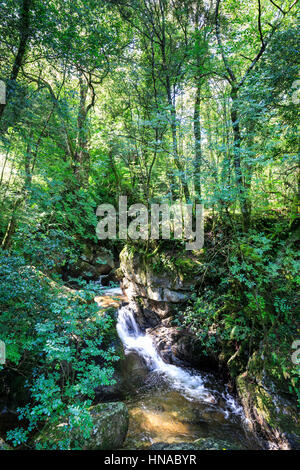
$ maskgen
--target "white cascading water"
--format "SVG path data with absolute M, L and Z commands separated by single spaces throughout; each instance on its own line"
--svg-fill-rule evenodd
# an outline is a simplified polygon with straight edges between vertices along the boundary
M 195 375 L 180 367 L 170 364 L 164 362 L 157 352 L 150 336 L 143 333 L 140 329 L 135 319 L 133 311 L 127 306 L 121 306 L 118 313 L 117 331 L 126 351 L 134 351 L 144 358 L 147 365 L 150 370 L 159 372 L 165 375 L 170 380 L 171 386 L 181 392 L 186 398 L 193 399 L 197 398 L 203 401 L 214 402 L 214 397 L 205 387 L 202 379 L 199 374 Z
M 214 403 L 215 399 L 211 391 L 206 389 L 201 375 L 192 373 L 178 366 L 164 362 L 156 350 L 151 337 L 142 332 L 136 321 L 133 309 L 132 310 L 129 305 L 120 307 L 118 311 L 117 332 L 125 348 L 125 352 L 134 351 L 142 356 L 150 370 L 164 374 L 169 380 L 171 387 L 183 394 L 189 400 L 197 399 L 205 402 Z M 242 420 L 246 421 L 242 408 L 230 394 L 227 389 L 222 396 L 226 403 L 226 408 L 222 411 L 227 419 L 230 414 L 239 415 Z

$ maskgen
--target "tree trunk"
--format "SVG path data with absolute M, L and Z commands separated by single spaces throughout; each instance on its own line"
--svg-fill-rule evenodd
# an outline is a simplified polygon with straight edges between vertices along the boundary
M 247 231 L 250 225 L 250 217 L 249 208 L 247 202 L 247 197 L 245 189 L 241 165 L 241 137 L 239 121 L 238 108 L 237 100 L 238 98 L 238 90 L 236 87 L 232 87 L 231 94 L 232 103 L 231 106 L 231 118 L 233 133 L 233 157 L 235 174 L 236 184 L 241 211 L 242 215 L 243 229 Z
M 194 171 L 194 177 L 195 197 L 196 195 L 195 203 L 201 203 L 202 196 L 201 191 L 201 169 L 202 161 L 201 138 L 201 132 L 200 115 L 201 93 L 201 85 L 198 80 L 196 92 L 194 107 L 194 117 L 193 121 L 194 125 L 195 150 Z
M 15 90 L 16 85 L 16 81 L 23 63 L 29 38 L 30 38 L 30 11 L 32 4 L 32 0 L 23 0 L 21 6 L 19 26 L 19 37 L 20 37 L 18 49 L 12 69 L 10 76 L 9 83 L 7 84 L 7 88 L 6 105 L 11 98 Z M 0 120 L 1 120 L 6 104 L 0 104 Z
M 79 80 L 80 90 L 80 98 L 78 114 L 77 121 L 77 135 L 76 150 L 74 154 L 74 173 L 78 182 L 79 186 L 81 186 L 87 183 L 89 172 L 89 161 L 90 157 L 88 149 L 88 135 L 87 116 L 89 108 L 86 105 L 87 96 L 88 90 L 88 85 L 84 82 L 84 78 L 81 73 Z
M 11 244 L 13 234 L 15 233 L 17 222 L 17 211 L 18 207 L 22 204 L 23 200 L 24 199 L 20 198 L 15 201 L 13 208 L 13 211 L 7 227 L 6 232 L 3 239 L 1 244 L 1 248 L 5 250 L 9 248 Z

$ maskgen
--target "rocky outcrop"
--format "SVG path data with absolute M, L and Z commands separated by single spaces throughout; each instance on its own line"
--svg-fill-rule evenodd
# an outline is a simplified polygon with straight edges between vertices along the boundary
M 112 253 L 107 250 L 103 248 L 95 247 L 87 247 L 76 262 L 68 265 L 65 272 L 69 276 L 74 277 L 78 277 L 80 276 L 87 280 L 98 280 L 100 276 L 108 275 L 114 269 L 115 265 L 114 259 Z
M 55 426 L 46 426 L 40 434 L 35 440 L 37 445 L 43 448 L 44 445 L 55 447 L 63 439 L 69 436 L 71 448 L 79 448 L 85 450 L 98 450 L 117 449 L 121 448 L 126 437 L 129 421 L 129 417 L 128 410 L 125 404 L 121 402 L 113 402 L 109 403 L 101 403 L 92 407 L 90 411 L 93 422 L 93 428 L 90 437 L 87 439 L 76 429 L 69 431 L 66 435 L 67 423 L 62 423 Z
M 152 259 L 152 263 L 145 263 L 142 257 L 139 253 L 131 253 L 125 248 L 120 255 L 120 268 L 123 274 L 122 286 L 129 300 L 134 300 L 138 297 L 146 301 L 145 308 L 152 307 L 159 317 L 166 317 L 170 312 L 170 304 L 182 304 L 187 300 L 194 283 L 193 281 L 184 279 L 182 275 L 177 271 L 171 270 L 172 269 L 159 272 L 155 272 L 153 267 L 155 264 Z
M 296 404 L 291 402 L 291 398 L 284 395 L 278 388 L 268 377 L 258 378 L 259 377 L 252 378 L 245 372 L 238 377 L 236 382 L 239 396 L 243 405 L 246 417 L 248 419 L 250 428 L 256 435 L 264 440 L 267 448 L 275 448 L 284 450 L 295 449 L 300 449 L 300 419 Z
M 195 279 L 187 278 L 182 270 L 177 269 L 175 264 L 163 269 L 157 267 L 161 260 L 157 255 L 145 260 L 141 254 L 136 252 L 130 252 L 126 246 L 120 254 L 120 269 L 122 273 L 122 288 L 129 301 L 137 305 L 139 323 L 143 327 L 154 327 L 158 325 L 162 319 L 170 317 L 175 310 L 186 302 L 190 296 L 191 290 L 195 284 Z
M 161 355 L 167 362 L 176 363 L 181 361 L 196 365 L 192 359 L 196 359 L 194 344 L 192 344 L 192 337 L 189 332 L 173 325 L 174 312 L 183 308 L 189 297 L 197 279 L 195 275 L 191 276 L 193 261 L 189 260 L 188 270 L 182 259 L 180 266 L 184 265 L 185 269 L 176 269 L 176 262 L 165 269 L 155 269 L 160 260 L 155 256 L 145 260 L 141 254 L 134 252 L 129 252 L 126 247 L 120 254 L 120 269 L 123 276 L 121 284 L 123 290 L 136 313 L 136 317 L 141 328 L 151 335 Z
M 167 257 L 162 252 L 146 257 L 136 251 L 131 251 L 126 246 L 120 254 L 120 270 L 122 274 L 121 286 L 135 312 L 137 320 L 141 328 L 151 335 L 161 356 L 168 362 L 177 364 L 184 363 L 205 369 L 217 366 L 217 361 L 202 354 L 202 348 L 200 343 L 188 330 L 174 324 L 174 314 L 185 308 L 186 303 L 189 299 L 193 290 L 199 279 L 202 267 L 201 261 L 192 257 L 186 253 Z

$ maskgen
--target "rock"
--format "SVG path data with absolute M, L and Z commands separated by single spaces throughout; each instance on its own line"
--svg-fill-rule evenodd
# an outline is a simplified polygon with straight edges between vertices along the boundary
M 136 388 L 144 384 L 145 380 L 149 373 L 149 371 L 145 362 L 141 356 L 137 352 L 132 351 L 127 354 L 124 359 L 120 362 L 122 381 L 122 386 L 124 391 L 134 393 L 136 390 Z
M 177 303 L 181 303 L 187 300 L 187 295 L 184 293 L 183 293 L 165 288 L 163 292 L 163 300 L 166 302 Z
M 175 264 L 173 270 L 166 269 L 160 272 L 154 272 L 153 267 L 155 259 L 150 257 L 149 261 L 144 259 L 141 254 L 128 252 L 126 246 L 120 254 L 120 268 L 124 277 L 123 286 L 126 291 L 128 289 L 136 295 L 160 302 L 181 303 L 187 301 L 187 294 L 195 283 L 190 280 L 184 280 L 180 277 L 180 273 L 176 271 Z
M 194 280 L 187 280 L 182 278 L 174 265 L 174 269 L 166 269 L 155 273 L 153 267 L 159 259 L 158 254 L 158 260 L 154 257 L 148 258 L 137 252 L 133 253 L 125 247 L 120 254 L 120 270 L 123 274 L 123 278 L 121 283 L 124 293 L 130 302 L 137 304 L 135 309 L 138 313 L 139 324 L 143 328 L 158 326 L 160 320 L 168 317 L 174 313 L 178 306 L 183 305 L 188 299 L 188 294 L 194 284 Z
M 147 287 L 147 297 L 148 299 L 160 302 L 164 300 L 163 299 L 164 292 L 162 288 L 154 287 L 151 286 Z
M 250 429 L 258 436 L 266 440 L 266 448 L 271 442 L 273 447 L 284 450 L 295 449 L 300 449 L 300 419 L 297 410 L 296 404 L 291 401 L 289 397 L 283 395 L 276 386 L 270 379 L 265 377 L 264 379 L 256 377 L 255 382 L 246 372 L 237 377 L 237 390 L 243 405 L 246 417 L 249 421 Z
M 196 341 L 192 334 L 188 330 L 179 327 L 173 326 L 171 316 L 160 321 L 153 328 L 149 328 L 146 330 L 151 336 L 161 357 L 167 362 L 179 365 L 187 365 L 204 370 L 218 370 L 218 365 L 217 358 L 209 357 L 203 354 L 201 341 Z M 143 315 L 145 315 L 145 310 L 143 310 Z
M 190 443 L 189 442 L 173 443 L 166 443 L 162 442 L 156 443 L 152 445 L 147 449 L 152 450 L 241 450 L 242 448 L 235 444 L 232 444 L 226 441 L 209 438 L 202 438 Z
M 88 439 L 84 438 L 77 430 L 70 431 L 71 436 L 71 448 L 75 447 L 85 450 L 96 450 L 117 449 L 121 448 L 126 437 L 129 421 L 129 415 L 128 410 L 125 404 L 121 402 L 112 402 L 108 403 L 101 403 L 94 406 L 90 409 L 93 422 L 93 431 Z M 38 444 L 42 445 L 48 443 L 54 447 L 57 445 L 60 440 L 66 437 L 64 430 L 67 424 L 62 422 L 60 425 L 52 426 L 46 426 L 40 434 L 35 440 Z
M 107 386 L 103 386 L 96 389 L 97 398 L 102 399 L 122 399 L 135 394 L 140 387 L 143 386 L 148 375 L 149 371 L 142 357 L 135 352 L 132 351 L 123 356 L 119 362 L 117 363 L 113 378 L 116 382 L 115 384 Z
M 159 325 L 158 327 L 153 329 L 148 332 L 152 337 L 158 351 L 159 351 L 160 355 L 165 361 L 170 363 L 174 363 L 178 362 L 174 353 L 173 349 L 179 337 L 179 330 L 175 327 Z
M 0 438 L 0 451 L 8 450 L 12 450 L 12 449 L 8 444 L 7 445 L 5 441 Z
M 79 258 L 76 263 L 68 265 L 67 270 L 67 274 L 73 277 L 81 276 L 87 280 L 98 280 L 101 275 L 106 275 L 110 273 L 114 269 L 115 265 L 114 261 L 113 256 L 110 252 L 102 248 L 94 247 L 88 250 L 86 249 L 84 253 Z
M 91 412 L 94 425 L 92 434 L 88 441 L 84 442 L 82 448 L 88 450 L 94 450 L 117 449 L 122 447 L 124 441 L 128 430 L 129 418 L 128 410 L 125 404 L 121 402 L 114 402 L 112 403 L 102 403 L 93 407 Z
M 156 320 L 155 324 L 151 325 L 149 323 L 149 326 L 154 326 L 156 325 L 165 319 L 171 316 L 173 312 L 173 306 L 168 303 L 163 301 L 161 302 L 154 301 L 150 299 L 144 298 L 143 299 L 142 305 L 143 313 L 143 317 L 144 315 L 146 322 L 145 322 L 147 325 L 147 320 L 151 318 Z

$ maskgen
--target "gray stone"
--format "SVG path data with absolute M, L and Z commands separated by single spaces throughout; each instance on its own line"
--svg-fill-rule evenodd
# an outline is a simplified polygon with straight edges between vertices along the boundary
M 167 302 L 176 303 L 180 303 L 184 302 L 187 298 L 186 294 L 176 291 L 165 288 L 164 291 L 164 293 L 163 300 Z

